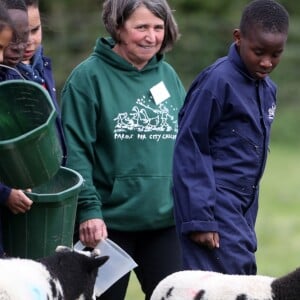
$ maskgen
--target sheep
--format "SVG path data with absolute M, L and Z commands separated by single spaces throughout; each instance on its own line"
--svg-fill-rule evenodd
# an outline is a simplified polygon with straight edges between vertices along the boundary
M 168 276 L 159 283 L 154 290 L 150 300 L 300 300 L 300 267 L 294 271 L 284 276 L 277 278 L 259 275 L 229 275 L 208 271 L 182 271 L 174 273 Z
M 107 261 L 108 256 L 99 256 L 100 252 L 98 249 L 91 251 L 74 251 L 70 248 L 63 246 L 58 246 L 54 254 L 37 260 L 18 258 L 6 258 L 0 259 L 0 300 L 67 300 L 86 300 L 97 299 L 94 290 L 94 286 L 99 267 Z

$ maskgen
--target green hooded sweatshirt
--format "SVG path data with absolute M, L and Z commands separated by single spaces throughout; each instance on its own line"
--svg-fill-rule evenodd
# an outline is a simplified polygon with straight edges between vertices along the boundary
M 114 43 L 111 38 L 97 40 L 96 46 L 93 53 L 73 70 L 62 91 L 62 117 L 68 148 L 67 166 L 79 172 L 83 177 L 85 181 L 78 199 L 77 221 L 81 223 L 91 218 L 103 218 L 108 228 L 124 231 L 135 231 L 159 229 L 173 225 L 172 175 L 171 175 L 173 147 L 178 129 L 177 124 L 177 116 L 185 97 L 185 90 L 174 69 L 164 61 L 163 55 L 157 55 L 141 70 L 137 69 L 112 50 Z

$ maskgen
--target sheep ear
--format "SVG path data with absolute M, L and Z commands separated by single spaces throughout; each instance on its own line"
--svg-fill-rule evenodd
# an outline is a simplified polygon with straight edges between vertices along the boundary
M 93 269 L 98 268 L 104 264 L 109 258 L 109 256 L 99 256 L 101 257 L 96 257 L 89 260 L 89 263 L 88 267 L 90 271 L 95 270 Z
M 62 245 L 58 246 L 57 245 L 55 252 L 70 252 L 73 250 L 71 248 L 66 246 L 60 246 Z
M 99 267 L 103 265 L 109 258 L 109 256 L 99 256 L 101 257 L 96 257 L 95 259 L 97 262 L 97 266 Z

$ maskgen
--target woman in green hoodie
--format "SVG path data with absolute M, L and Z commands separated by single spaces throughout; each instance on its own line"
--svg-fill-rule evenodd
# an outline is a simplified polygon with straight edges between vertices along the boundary
M 79 232 L 78 237 L 87 247 L 95 247 L 100 240 L 108 237 L 122 247 L 139 264 L 135 271 L 147 300 L 159 281 L 169 274 L 180 269 L 180 253 L 173 218 L 173 202 L 171 189 L 172 183 L 171 174 L 173 147 L 177 132 L 177 116 L 185 96 L 185 91 L 181 82 L 173 68 L 164 59 L 164 53 L 172 48 L 179 35 L 177 26 L 169 6 L 165 0 L 106 0 L 103 5 L 102 19 L 110 37 L 98 39 L 93 53 L 73 70 L 66 83 L 62 92 L 62 116 L 69 154 L 67 166 L 80 172 L 86 181 L 78 199 L 77 219 Z M 129 278 L 128 274 L 100 297 L 101 299 L 124 300 Z

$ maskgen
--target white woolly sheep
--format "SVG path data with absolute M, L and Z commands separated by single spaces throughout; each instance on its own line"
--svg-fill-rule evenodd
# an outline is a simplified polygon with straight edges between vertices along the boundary
M 153 293 L 150 300 L 299 300 L 300 298 L 300 268 L 284 276 L 277 278 L 259 275 L 227 275 L 219 273 L 206 271 L 183 271 L 174 273 L 165 278 L 158 284 Z
M 36 261 L 28 259 L 16 258 L 6 258 L 0 259 L 0 300 L 39 300 L 43 299 L 54 300 L 88 300 L 95 299 L 94 288 L 95 281 L 97 276 L 98 268 L 107 261 L 108 256 L 99 256 L 100 253 L 98 249 L 92 252 L 88 251 L 74 251 L 67 247 L 59 246 L 54 254 Z

